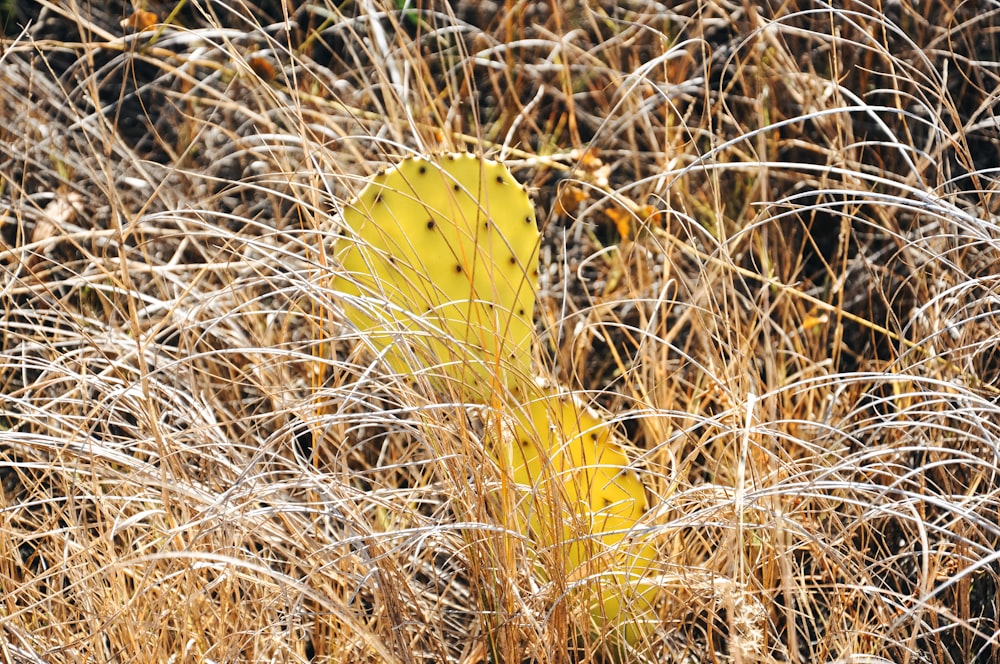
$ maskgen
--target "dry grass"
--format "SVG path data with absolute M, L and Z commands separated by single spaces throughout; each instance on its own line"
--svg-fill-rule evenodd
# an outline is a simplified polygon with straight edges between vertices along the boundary
M 351 3 L 145 3 L 165 25 L 139 34 L 122 26 L 121 3 L 15 1 L 20 22 L 0 50 L 0 478 L 0 660 L 15 662 L 522 662 L 600 661 L 613 640 L 596 635 L 563 579 L 542 580 L 521 563 L 543 552 L 502 529 L 488 497 L 495 476 L 460 412 L 427 387 L 386 371 L 345 324 L 332 281 L 337 211 L 374 171 L 409 152 L 468 149 L 503 158 L 534 191 L 545 236 L 538 327 L 544 360 L 561 379 L 613 413 L 636 446 L 655 505 L 640 525 L 659 543 L 662 628 L 619 658 L 632 662 L 990 662 L 996 660 L 1000 471 L 1000 232 L 997 225 L 999 9 L 990 3 L 730 2 L 489 2 Z

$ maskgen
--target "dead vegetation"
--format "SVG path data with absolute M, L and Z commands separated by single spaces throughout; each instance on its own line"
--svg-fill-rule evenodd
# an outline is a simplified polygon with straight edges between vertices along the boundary
M 989 3 L 906 2 L 521 2 L 144 2 L 144 15 L 118 3 L 17 2 L 0 53 L 0 471 L 0 659 L 13 662 L 592 662 L 991 662 L 997 659 L 1000 336 L 997 204 L 997 8 Z M 615 653 L 567 592 L 568 579 L 540 580 L 529 568 L 538 544 L 502 531 L 487 497 L 495 475 L 457 407 L 377 361 L 344 322 L 330 250 L 340 210 L 369 175 L 406 154 L 467 149 L 505 160 L 534 193 L 544 237 L 537 329 L 545 360 L 562 380 L 614 414 L 635 445 L 655 506 L 642 522 L 660 547 L 661 628 L 633 650 Z

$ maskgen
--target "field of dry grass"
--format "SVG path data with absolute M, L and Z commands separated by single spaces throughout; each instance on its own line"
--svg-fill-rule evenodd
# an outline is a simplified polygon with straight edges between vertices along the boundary
M 997 588 L 1000 571 L 1000 119 L 1000 5 L 989 1 L 625 1 L 144 1 L 142 13 L 121 2 L 13 0 L 0 58 L 0 662 L 360 662 L 983 663 L 1000 659 Z M 653 504 L 635 528 L 657 545 L 658 627 L 630 647 L 583 610 L 570 588 L 591 580 L 537 574 L 541 544 L 505 529 L 489 497 L 496 473 L 455 403 L 381 362 L 348 323 L 334 282 L 339 213 L 372 175 L 405 155 L 467 150 L 504 161 L 532 193 L 542 234 L 536 358 L 584 400 L 610 413 L 629 442 Z

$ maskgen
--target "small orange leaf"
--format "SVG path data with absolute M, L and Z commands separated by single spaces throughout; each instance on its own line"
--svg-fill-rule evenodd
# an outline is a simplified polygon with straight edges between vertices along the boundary
M 159 22 L 159 18 L 155 13 L 143 10 L 137 10 L 131 15 L 120 22 L 122 28 L 129 32 L 140 32 L 151 29 Z
M 589 194 L 585 189 L 571 182 L 567 181 L 565 185 L 560 187 L 559 189 L 554 211 L 556 215 L 563 216 L 568 216 L 572 214 L 576 211 L 580 204 L 589 199 Z
M 620 236 L 624 239 L 629 237 L 632 233 L 632 224 L 633 216 L 628 212 L 618 207 L 612 206 L 605 210 L 606 215 L 614 224 Z
M 272 82 L 276 77 L 276 70 L 274 64 L 267 58 L 259 56 L 250 56 L 247 60 L 248 65 L 259 78 L 266 82 Z
M 802 329 L 806 331 L 815 331 L 823 325 L 829 322 L 829 317 L 825 314 L 818 315 L 820 316 L 809 315 L 802 321 Z

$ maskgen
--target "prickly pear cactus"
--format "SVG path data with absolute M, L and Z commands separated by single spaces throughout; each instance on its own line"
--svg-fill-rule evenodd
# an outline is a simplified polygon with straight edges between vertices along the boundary
M 470 155 L 448 155 L 432 159 L 412 157 L 374 178 L 343 212 L 344 231 L 335 251 L 344 272 L 335 278 L 334 288 L 345 295 L 347 317 L 400 373 L 430 372 L 434 383 L 447 397 L 485 405 L 484 439 L 497 462 L 519 488 L 514 523 L 561 556 L 566 571 L 575 578 L 597 579 L 584 584 L 595 623 L 632 644 L 653 622 L 650 608 L 655 589 L 645 580 L 656 556 L 650 540 L 631 542 L 628 531 L 648 507 L 643 485 L 609 424 L 571 395 L 533 377 L 531 351 L 539 240 L 532 202 L 504 165 Z
M 575 397 L 540 379 L 528 390 L 527 401 L 500 420 L 502 442 L 494 447 L 505 456 L 515 483 L 530 490 L 524 492 L 517 516 L 522 530 L 534 533 L 538 541 L 561 547 L 566 570 L 578 578 L 581 572 L 600 580 L 591 586 L 591 613 L 598 625 L 604 625 L 632 644 L 656 623 L 651 606 L 657 590 L 647 579 L 656 560 L 655 545 L 648 539 L 632 543 L 629 531 L 648 508 L 645 486 L 636 471 L 630 467 L 629 459 L 611 425 Z
M 368 298 L 351 302 L 346 315 L 378 349 L 387 349 L 386 357 L 394 370 L 410 373 L 422 366 L 438 379 L 434 384 L 451 383 L 442 389 L 470 401 L 488 400 L 497 384 L 511 386 L 531 376 L 531 346 L 537 274 L 539 234 L 531 201 L 524 187 L 515 180 L 505 165 L 466 153 L 432 159 L 412 157 L 374 178 L 343 214 L 345 238 L 338 245 L 337 256 L 345 273 L 337 278 L 333 288 L 346 294 Z M 403 334 L 409 336 L 407 344 L 396 344 Z

